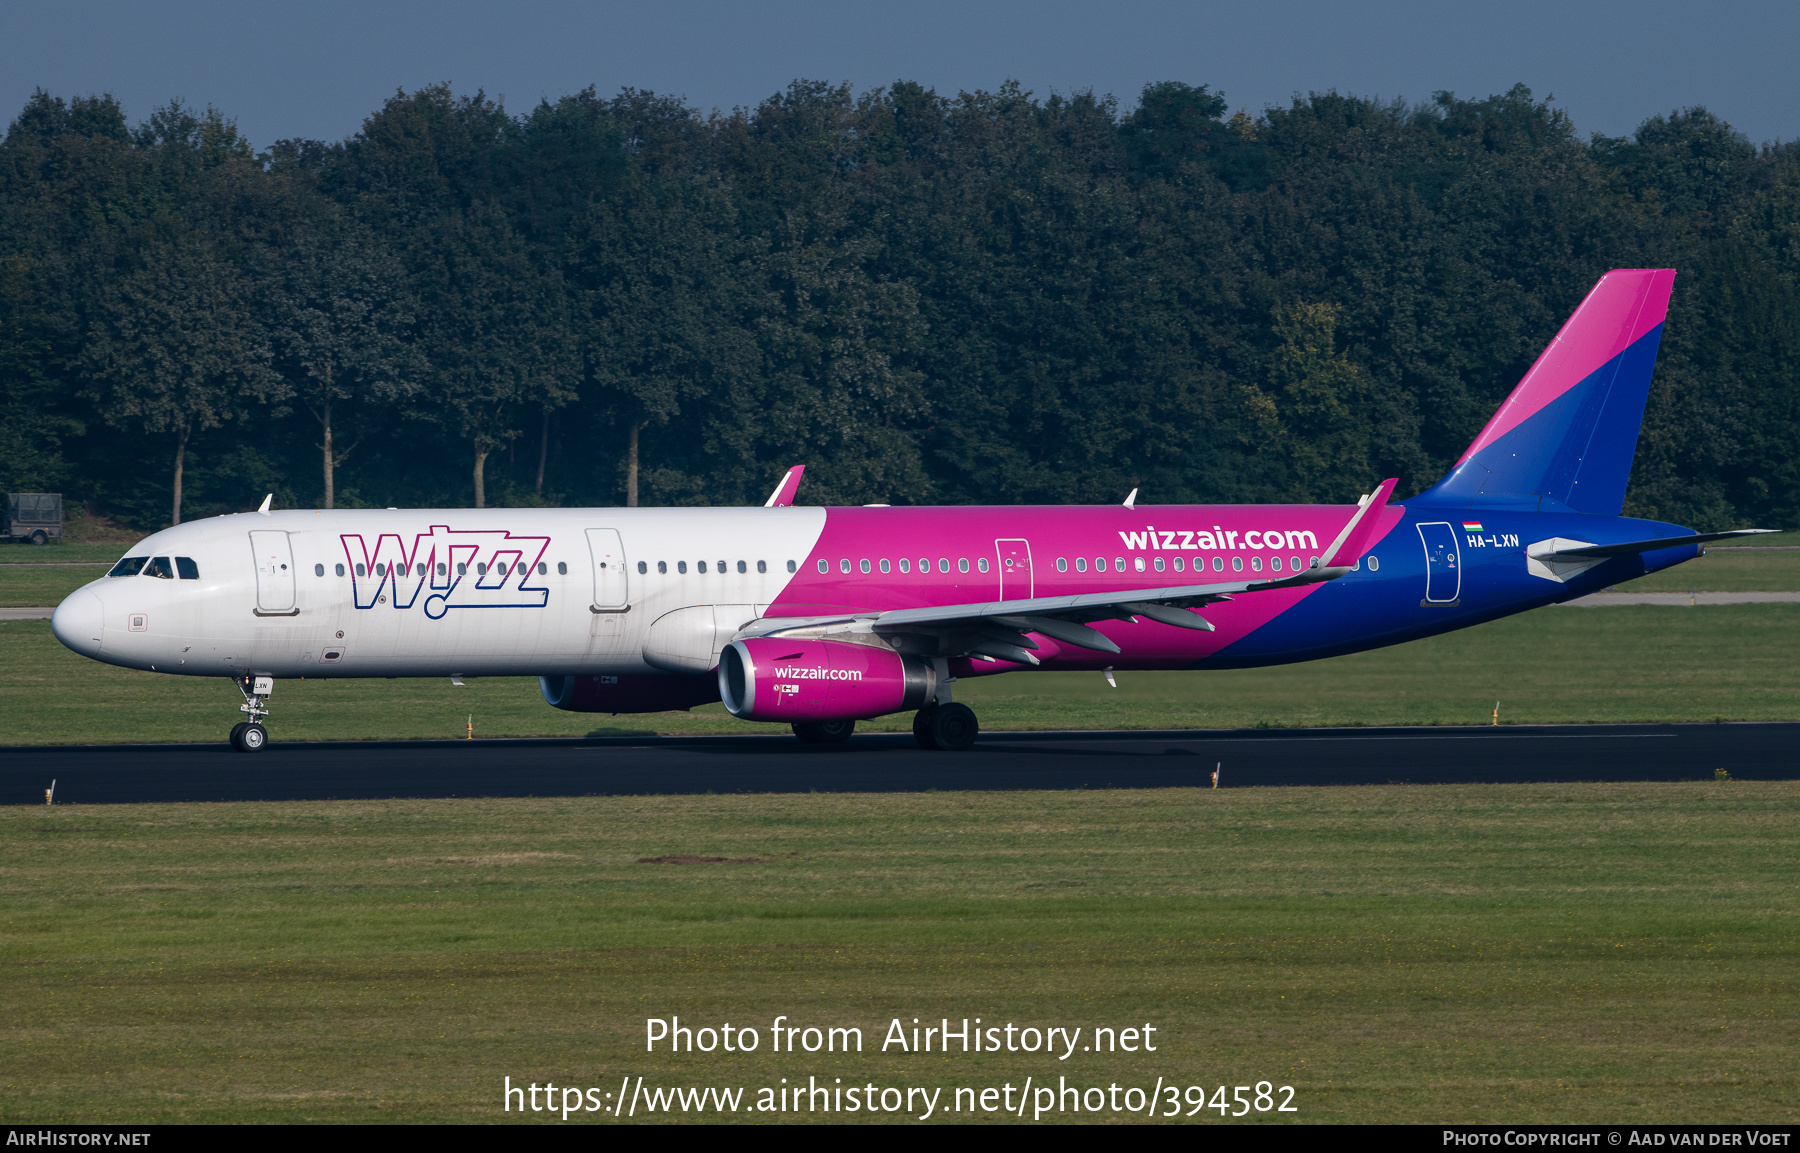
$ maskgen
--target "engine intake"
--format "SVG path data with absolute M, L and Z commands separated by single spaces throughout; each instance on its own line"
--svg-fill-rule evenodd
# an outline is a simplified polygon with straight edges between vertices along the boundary
M 731 642 L 722 650 L 718 670 L 719 693 L 730 713 L 740 719 L 783 722 L 860 719 L 922 707 L 936 692 L 936 674 L 929 660 L 880 647 L 831 640 L 771 638 L 753 638 Z

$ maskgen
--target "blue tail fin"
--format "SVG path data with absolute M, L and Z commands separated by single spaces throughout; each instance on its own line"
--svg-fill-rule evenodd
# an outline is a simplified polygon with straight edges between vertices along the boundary
M 1598 282 L 1445 479 L 1415 499 L 1419 503 L 1474 508 L 1507 508 L 1619 515 L 1632 464 L 1675 270 L 1612 270 Z

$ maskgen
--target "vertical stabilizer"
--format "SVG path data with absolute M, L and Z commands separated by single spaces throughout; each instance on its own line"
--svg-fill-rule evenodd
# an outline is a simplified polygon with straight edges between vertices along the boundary
M 1620 269 L 1602 277 L 1447 476 L 1415 501 L 1424 504 L 1620 514 L 1675 274 L 1674 269 Z

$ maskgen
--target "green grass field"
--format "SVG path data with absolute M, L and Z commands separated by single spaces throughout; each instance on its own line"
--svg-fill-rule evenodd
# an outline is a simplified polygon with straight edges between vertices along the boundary
M 1210 672 L 1120 672 L 1116 691 L 1097 673 L 1021 673 L 959 681 L 956 691 L 990 730 L 1483 724 L 1498 700 L 1502 723 L 1649 722 L 1800 719 L 1800 604 L 1698 607 L 1548 608 L 1435 638 L 1340 658 L 1273 668 Z M 730 718 L 717 703 L 686 713 L 615 716 L 559 712 L 544 704 L 532 678 L 490 678 L 454 687 L 446 679 L 285 681 L 278 684 L 270 728 L 276 740 L 457 738 L 473 715 L 477 736 L 577 736 L 589 734 L 764 732 L 780 730 Z M 236 691 L 226 680 L 167 676 L 100 665 L 69 652 L 54 640 L 47 621 L 0 622 L 0 744 L 181 741 L 217 741 L 238 717 Z M 906 731 L 910 713 L 863 723 L 864 730 Z
M 627 1074 L 665 1085 L 775 1086 L 782 1079 L 955 1089 L 1067 1077 L 1076 1086 L 1292 1084 L 1298 1113 L 1254 1115 L 1243 1122 L 1786 1122 L 1799 1118 L 1800 783 L 1707 783 L 534 799 L 0 808 L 0 949 L 7 1014 L 0 1030 L 0 1115 L 6 1122 L 501 1121 L 501 1078 L 614 1089 Z M 1155 1054 L 880 1053 L 888 1021 L 967 1016 L 991 1025 L 1156 1026 Z M 689 1025 L 732 1023 L 764 1031 L 757 1054 L 644 1054 L 644 1018 L 679 1016 Z M 766 1029 L 784 1013 L 797 1025 L 861 1027 L 865 1053 L 772 1054 Z M 754 863 L 655 865 L 637 859 L 674 854 L 754 859 Z
M 1616 586 L 1621 592 L 1686 591 L 1800 591 L 1800 550 L 1769 547 L 1746 547 L 1731 550 L 1713 549 L 1698 559 Z

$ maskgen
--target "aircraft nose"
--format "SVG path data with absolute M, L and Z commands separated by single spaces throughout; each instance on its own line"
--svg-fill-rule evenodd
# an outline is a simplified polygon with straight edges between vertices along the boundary
M 52 615 L 52 630 L 58 640 L 74 652 L 90 657 L 97 656 L 102 646 L 103 602 L 94 592 L 81 588 L 62 601 Z

